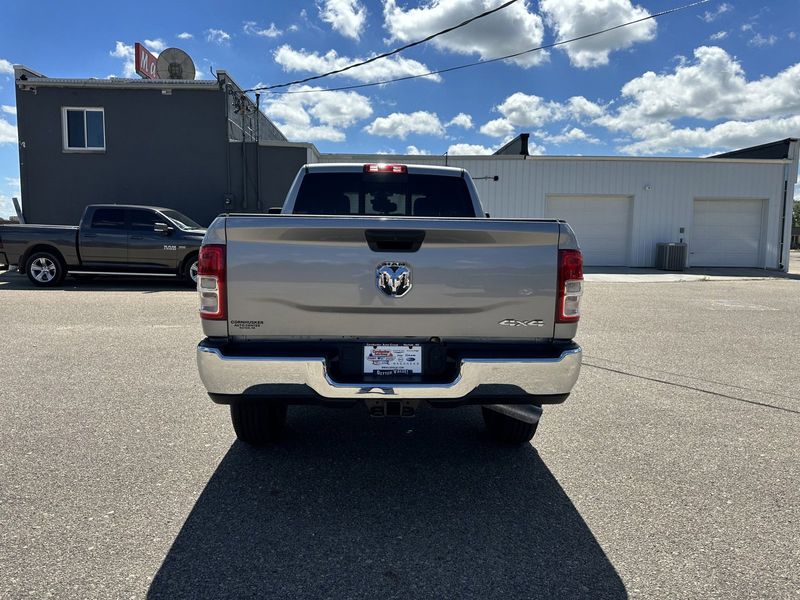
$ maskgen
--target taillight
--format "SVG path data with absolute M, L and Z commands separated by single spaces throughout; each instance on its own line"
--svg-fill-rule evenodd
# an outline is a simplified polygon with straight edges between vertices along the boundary
M 580 250 L 563 249 L 558 251 L 558 280 L 556 312 L 555 323 L 566 323 L 577 322 L 580 318 L 580 306 L 583 284 L 583 260 Z
M 384 173 L 407 174 L 407 165 L 395 164 L 375 163 L 377 164 L 364 164 L 364 173 Z
M 202 246 L 199 253 L 198 265 L 197 288 L 200 299 L 200 315 L 202 319 L 215 320 L 222 320 L 226 319 L 225 298 L 226 257 L 224 245 L 211 244 Z

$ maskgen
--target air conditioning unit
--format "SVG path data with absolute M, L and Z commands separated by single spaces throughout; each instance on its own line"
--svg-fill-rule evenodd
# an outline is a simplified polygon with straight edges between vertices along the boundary
M 682 271 L 685 269 L 687 260 L 687 244 L 683 243 L 657 243 L 656 269 L 671 271 Z

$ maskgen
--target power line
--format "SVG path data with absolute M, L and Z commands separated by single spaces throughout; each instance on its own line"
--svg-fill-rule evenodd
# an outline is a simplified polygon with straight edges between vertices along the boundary
M 435 33 L 428 36 L 423 39 L 410 43 L 392 50 L 355 63 L 350 64 L 344 67 L 321 74 L 285 83 L 259 87 L 244 91 L 247 92 L 262 90 L 270 90 L 308 82 L 344 72 L 351 69 L 397 54 L 408 49 L 425 43 L 435 38 L 463 27 L 473 22 L 486 17 L 501 10 L 518 1 L 519 0 L 510 0 L 499 6 L 468 19 L 448 28 Z
M 491 59 L 473 62 L 419 74 L 406 76 L 374 82 L 329 88 L 306 90 L 291 90 L 272 92 L 278 94 L 295 94 L 352 90 L 382 85 L 436 75 L 510 59 L 527 54 L 557 47 L 590 38 L 646 21 L 686 10 L 711 2 L 713 0 L 699 0 L 689 4 L 658 12 L 638 19 L 580 36 L 532 48 L 522 51 Z M 284 87 L 292 84 L 284 84 L 280 86 L 257 87 L 247 91 L 271 90 L 277 87 Z

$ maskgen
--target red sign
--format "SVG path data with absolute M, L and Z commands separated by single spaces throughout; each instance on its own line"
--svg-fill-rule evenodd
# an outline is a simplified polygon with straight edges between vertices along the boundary
M 157 79 L 157 58 L 141 44 L 137 42 L 135 44 L 135 72 L 145 79 Z

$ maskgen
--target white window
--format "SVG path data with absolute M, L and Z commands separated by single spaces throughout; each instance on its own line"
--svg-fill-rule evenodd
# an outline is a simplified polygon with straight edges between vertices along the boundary
M 105 144 L 104 110 L 100 108 L 72 107 L 62 107 L 63 148 L 67 151 L 105 151 Z

